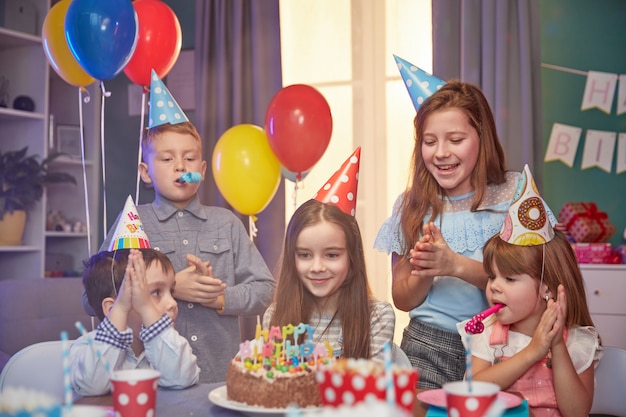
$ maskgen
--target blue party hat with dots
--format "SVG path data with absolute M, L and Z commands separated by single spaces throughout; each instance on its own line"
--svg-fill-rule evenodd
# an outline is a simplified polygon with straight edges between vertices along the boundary
M 151 74 L 150 97 L 149 121 L 148 128 L 152 128 L 166 123 L 175 124 L 189 121 L 187 117 L 157 74 L 153 68 Z
M 395 55 L 393 55 L 405 85 L 411 98 L 416 111 L 426 99 L 444 85 L 446 82 L 428 73 L 407 61 Z

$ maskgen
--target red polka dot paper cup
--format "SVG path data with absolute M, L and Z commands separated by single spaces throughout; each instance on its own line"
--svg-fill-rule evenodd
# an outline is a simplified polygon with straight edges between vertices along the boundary
M 471 383 L 471 390 L 469 381 L 456 381 L 442 385 L 446 396 L 447 413 L 449 417 L 483 417 L 488 409 L 496 399 L 500 389 L 499 385 L 487 382 L 475 381 Z
M 316 373 L 316 377 L 320 391 L 322 404 L 328 406 L 352 406 L 360 403 L 387 399 L 387 381 L 382 364 L 372 361 L 349 359 L 342 363 L 338 362 L 335 366 L 321 369 Z M 392 370 L 395 402 L 397 406 L 411 412 L 416 398 L 416 385 L 418 372 L 414 369 L 410 369 L 394 366 Z
M 114 371 L 111 377 L 113 405 L 116 417 L 155 417 L 155 411 L 158 380 L 160 376 L 160 372 L 155 370 L 147 369 L 131 369 L 125 370 Z

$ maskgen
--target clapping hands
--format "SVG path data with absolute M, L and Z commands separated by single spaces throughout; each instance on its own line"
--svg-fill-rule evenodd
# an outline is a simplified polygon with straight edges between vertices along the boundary
M 191 302 L 199 303 L 207 307 L 216 308 L 220 309 L 221 305 L 220 296 L 224 296 L 224 289 L 228 286 L 217 278 L 213 277 L 213 269 L 210 264 L 210 261 L 203 262 L 201 259 L 194 255 L 188 253 L 187 258 L 189 266 L 176 274 L 176 298 L 186 301 Z

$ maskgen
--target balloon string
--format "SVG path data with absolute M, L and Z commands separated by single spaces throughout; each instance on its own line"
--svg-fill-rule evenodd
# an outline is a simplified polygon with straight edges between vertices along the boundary
M 249 230 L 250 240 L 254 242 L 254 238 L 257 236 L 258 232 L 258 228 L 257 228 L 255 223 L 256 221 L 256 217 L 250 214 L 249 219 Z
M 110 93 L 105 90 L 104 84 L 101 80 L 100 85 L 102 93 L 101 107 L 100 130 L 101 153 L 102 169 L 103 199 L 103 233 L 106 235 L 108 231 L 107 222 L 107 209 L 106 186 L 106 161 L 105 154 L 104 137 L 105 103 L 105 99 L 110 96 Z
M 81 100 L 85 103 L 90 103 L 91 99 L 89 90 L 88 90 L 84 87 L 80 87 L 79 89 L 81 93 L 85 93 L 85 97 Z
M 92 256 L 91 235 L 91 225 L 90 214 L 89 195 L 87 181 L 85 151 L 84 125 L 83 120 L 83 111 L 82 106 L 83 100 L 81 87 L 78 90 L 79 123 L 80 131 L 81 155 L 82 166 L 83 182 L 84 194 L 85 208 L 86 222 L 87 240 L 88 256 Z M 89 103 L 87 99 L 86 103 Z
M 146 88 L 142 88 L 142 96 L 140 128 L 139 140 L 138 149 L 137 172 L 136 183 L 136 190 L 135 203 L 139 205 L 140 178 L 139 171 L 139 166 L 142 161 L 142 144 L 143 138 L 145 114 L 146 94 Z
M 297 209 L 297 193 L 299 186 L 298 187 L 298 182 L 297 180 L 294 184 L 294 186 L 292 194 L 293 205 L 294 211 Z

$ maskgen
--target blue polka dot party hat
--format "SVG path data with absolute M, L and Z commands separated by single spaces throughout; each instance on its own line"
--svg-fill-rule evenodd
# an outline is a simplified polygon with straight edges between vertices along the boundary
M 412 101 L 416 111 L 426 99 L 444 85 L 446 82 L 430 74 L 407 61 L 395 55 L 393 55 L 399 70 Z
M 151 74 L 150 97 L 150 103 L 148 128 L 152 128 L 166 123 L 175 124 L 189 121 L 187 117 L 162 81 L 153 68 Z

